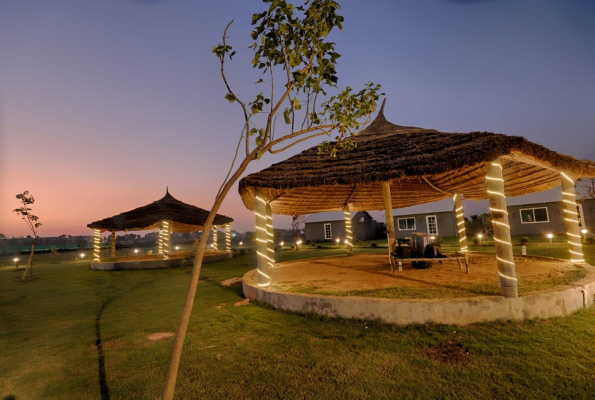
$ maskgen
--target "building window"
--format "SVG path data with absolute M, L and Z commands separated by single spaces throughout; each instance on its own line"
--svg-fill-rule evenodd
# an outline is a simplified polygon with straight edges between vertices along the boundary
M 398 221 L 398 229 L 402 231 L 405 230 L 415 230 L 416 228 L 415 220 L 414 216 L 409 218 L 399 218 Z
M 437 220 L 435 215 L 428 215 L 427 217 L 426 215 L 427 229 L 427 233 L 431 235 L 438 235 L 438 233 Z
M 360 217 L 359 220 L 360 223 L 364 223 L 364 217 Z
M 549 218 L 548 211 L 547 207 L 539 207 L 541 208 L 520 209 L 521 219 L 521 223 L 525 224 L 532 223 L 544 223 L 549 222 Z
M 332 239 L 332 234 L 331 225 L 329 222 L 328 224 L 324 224 L 324 230 L 325 240 L 329 240 Z

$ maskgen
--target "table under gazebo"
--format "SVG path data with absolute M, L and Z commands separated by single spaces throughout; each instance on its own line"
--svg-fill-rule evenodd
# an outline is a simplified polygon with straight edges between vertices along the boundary
M 385 212 L 390 264 L 394 267 L 395 231 L 392 209 L 427 203 L 453 197 L 455 204 L 460 253 L 468 252 L 462 203 L 462 199 L 488 199 L 492 221 L 501 294 L 507 297 L 518 297 L 517 278 L 506 201 L 506 197 L 547 190 L 561 185 L 564 197 L 565 215 L 571 263 L 584 264 L 577 209 L 575 183 L 581 177 L 595 177 L 595 162 L 577 160 L 571 156 L 560 154 L 520 137 L 487 132 L 445 133 L 435 130 L 393 124 L 384 117 L 384 102 L 375 120 L 358 135 L 353 138 L 357 145 L 353 150 L 338 149 L 336 157 L 319 154 L 317 145 L 288 159 L 245 177 L 239 184 L 239 191 L 246 207 L 255 212 L 256 222 L 258 265 L 258 287 L 267 287 L 273 282 L 268 269 L 276 265 L 272 229 L 272 214 L 294 215 L 340 210 L 344 210 L 347 233 L 347 252 L 353 253 L 350 212 L 380 210 Z
M 166 193 L 164 197 L 147 205 L 117 215 L 112 217 L 93 222 L 86 225 L 94 231 L 93 264 L 100 263 L 101 233 L 108 231 L 111 232 L 111 262 L 119 260 L 116 256 L 116 232 L 121 231 L 127 232 L 149 230 L 159 230 L 157 253 L 154 258 L 160 260 L 168 260 L 175 257 L 171 250 L 171 232 L 188 232 L 203 231 L 209 211 L 180 201 L 173 197 L 166 188 Z M 218 228 L 223 227 L 225 231 L 225 252 L 231 252 L 231 224 L 234 219 L 217 213 L 212 228 L 212 250 L 219 251 L 218 244 Z

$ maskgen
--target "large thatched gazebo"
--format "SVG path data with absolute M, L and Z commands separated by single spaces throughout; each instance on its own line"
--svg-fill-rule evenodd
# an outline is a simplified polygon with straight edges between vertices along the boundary
M 486 132 L 456 133 L 445 133 L 430 129 L 402 126 L 391 123 L 384 117 L 384 102 L 379 113 L 373 122 L 355 138 L 358 146 L 353 150 L 339 150 L 336 157 L 319 156 L 316 146 L 241 180 L 238 190 L 246 207 L 255 212 L 258 241 L 258 284 L 262 287 L 271 283 L 268 267 L 274 265 L 274 249 L 271 245 L 272 214 L 305 214 L 344 209 L 348 233 L 348 248 L 351 253 L 350 211 L 371 210 L 385 210 L 391 263 L 395 240 L 392 209 L 436 201 L 449 197 L 454 197 L 457 214 L 458 232 L 461 252 L 467 251 L 465 230 L 461 199 L 489 199 L 493 225 L 501 293 L 508 297 L 518 297 L 517 282 L 505 198 L 545 190 L 562 185 L 564 197 L 568 240 L 572 263 L 584 263 L 576 206 L 575 182 L 578 178 L 595 176 L 595 162 L 577 160 L 572 157 L 557 153 L 520 137 Z
M 161 259 L 169 260 L 171 252 L 170 236 L 171 232 L 190 232 L 203 230 L 209 211 L 180 201 L 174 198 L 167 189 L 164 197 L 147 205 L 114 216 L 90 223 L 86 226 L 94 230 L 94 240 L 93 263 L 100 263 L 100 233 L 107 231 L 111 231 L 111 258 L 116 259 L 116 231 L 159 230 L 158 253 Z M 226 236 L 226 251 L 231 251 L 231 228 L 232 218 L 217 214 L 213 224 L 213 249 L 218 251 L 217 242 L 218 227 L 224 227 Z

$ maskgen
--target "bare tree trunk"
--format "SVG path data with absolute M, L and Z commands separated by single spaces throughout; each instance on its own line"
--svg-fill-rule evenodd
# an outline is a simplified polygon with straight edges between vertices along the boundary
M 195 298 L 203 260 L 209 236 L 208 234 L 202 234 L 195 258 L 188 290 L 181 317 L 176 334 L 165 387 L 162 399 L 167 400 L 173 399 L 178 370 L 185 338 Z M 210 231 L 217 212 L 230 189 L 243 173 L 254 156 L 252 153 L 242 163 L 233 175 L 224 186 L 220 194 L 216 197 L 215 202 L 209 214 L 203 229 L 203 233 Z
M 22 278 L 24 280 L 26 277 L 29 271 L 31 271 L 30 277 L 33 278 L 33 260 L 35 249 L 35 241 L 31 246 L 31 250 L 30 257 L 28 262 L 27 267 L 24 274 Z

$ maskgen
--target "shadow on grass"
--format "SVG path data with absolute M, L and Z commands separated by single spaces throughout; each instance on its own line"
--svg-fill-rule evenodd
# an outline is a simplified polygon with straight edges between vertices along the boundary
M 102 304 L 97 313 L 95 323 L 96 341 L 95 343 L 97 351 L 98 357 L 98 373 L 100 392 L 102 400 L 110 400 L 109 387 L 107 383 L 105 365 L 105 359 L 103 350 L 103 346 L 101 336 L 101 332 L 100 323 L 101 317 L 105 309 L 113 300 L 113 298 L 107 298 Z

